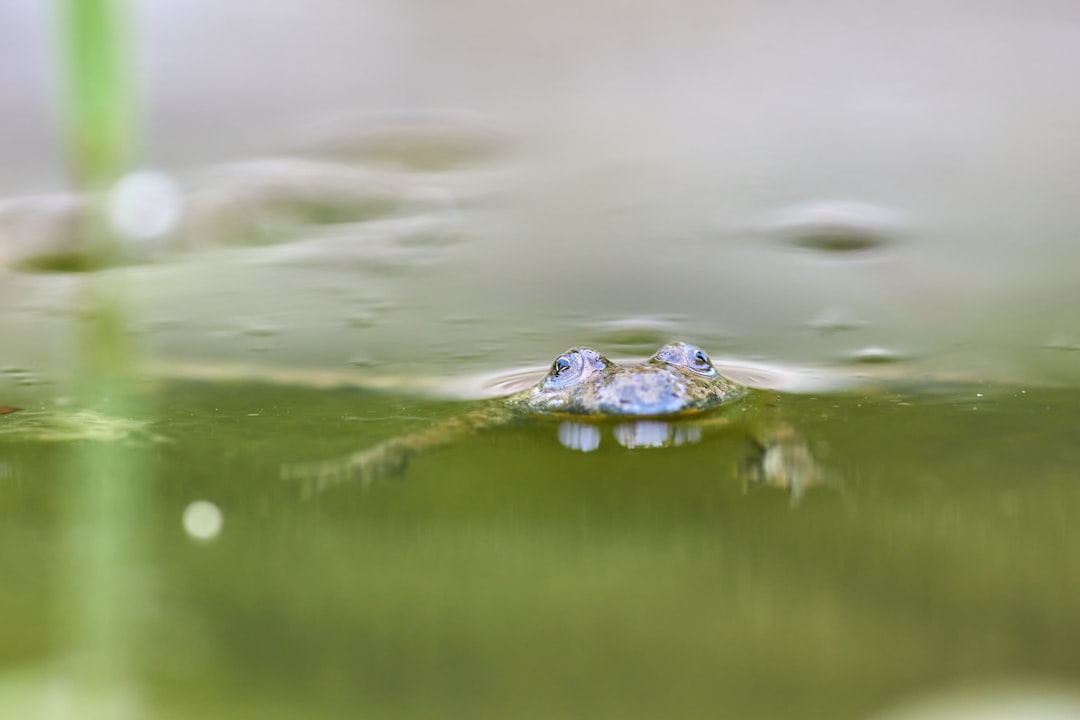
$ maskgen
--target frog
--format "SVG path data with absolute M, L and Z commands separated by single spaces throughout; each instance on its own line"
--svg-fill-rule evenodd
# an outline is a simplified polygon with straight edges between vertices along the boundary
M 572 449 L 587 452 L 597 449 L 603 427 L 610 426 L 618 444 L 631 449 L 667 447 L 700 441 L 704 427 L 742 425 L 755 450 L 752 459 L 737 472 L 746 489 L 768 486 L 784 488 L 796 504 L 808 488 L 827 483 L 826 475 L 795 428 L 784 422 L 748 423 L 730 409 L 747 404 L 757 391 L 720 373 L 704 349 L 684 341 L 667 342 L 643 362 L 618 365 L 590 346 L 573 347 L 558 355 L 540 380 L 525 389 L 491 400 L 482 407 L 435 424 L 423 430 L 395 437 L 339 458 L 282 466 L 282 479 L 303 481 L 307 497 L 346 481 L 359 481 L 365 488 L 384 478 L 401 474 L 410 459 L 479 432 L 517 422 L 557 421 L 560 443 Z

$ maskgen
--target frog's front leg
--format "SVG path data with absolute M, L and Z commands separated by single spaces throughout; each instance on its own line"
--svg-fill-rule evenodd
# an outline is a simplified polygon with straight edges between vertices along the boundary
M 767 486 L 786 490 L 790 495 L 792 504 L 797 504 L 808 489 L 821 485 L 832 484 L 832 478 L 813 456 L 805 439 L 791 423 L 772 417 L 767 412 L 764 417 L 745 419 L 719 415 L 696 421 L 694 425 L 700 428 L 717 429 L 728 432 L 744 433 L 756 449 L 753 457 L 735 467 L 735 475 L 743 484 L 744 492 Z
M 305 496 L 315 495 L 331 487 L 348 482 L 360 482 L 365 488 L 376 481 L 402 473 L 411 457 L 431 451 L 486 428 L 506 421 L 506 414 L 485 409 L 449 419 L 417 432 L 393 438 L 342 457 L 325 460 L 285 465 L 281 467 L 281 478 L 288 480 L 301 480 L 304 484 Z
M 789 422 L 779 422 L 754 429 L 751 436 L 759 452 L 743 468 L 740 474 L 746 490 L 764 486 L 771 486 L 786 490 L 789 494 L 793 505 L 798 503 L 811 487 L 831 484 L 828 473 L 813 456 L 804 437 Z

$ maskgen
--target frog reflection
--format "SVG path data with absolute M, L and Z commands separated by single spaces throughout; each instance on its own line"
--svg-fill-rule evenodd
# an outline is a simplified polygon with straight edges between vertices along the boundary
M 616 424 L 612 429 L 612 434 L 618 444 L 629 449 L 673 447 L 700 442 L 703 436 L 702 427 L 676 423 L 655 419 L 644 419 Z M 558 437 L 560 444 L 569 449 L 584 452 L 590 452 L 599 448 L 602 435 L 600 427 L 595 424 L 572 421 L 566 421 L 559 424 Z

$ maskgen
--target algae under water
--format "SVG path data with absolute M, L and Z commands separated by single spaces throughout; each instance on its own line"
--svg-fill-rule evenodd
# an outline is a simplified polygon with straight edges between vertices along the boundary
M 345 483 L 304 500 L 298 486 L 279 478 L 283 464 L 348 453 L 473 408 L 474 404 L 357 390 L 314 390 L 254 383 L 171 382 L 157 388 L 156 442 L 134 442 L 130 450 L 155 472 L 144 480 L 143 596 L 126 598 L 139 641 L 139 679 L 153 716 L 353 717 L 356 712 L 403 717 L 860 717 L 915 692 L 982 677 L 1074 679 L 1080 669 L 1080 583 L 1074 570 L 1079 544 L 1080 396 L 1077 391 L 973 384 L 934 394 L 867 395 L 851 392 L 779 396 L 777 411 L 799 428 L 818 457 L 842 482 L 810 490 L 794 508 L 787 493 L 770 487 L 746 492 L 732 472 L 754 452 L 745 436 L 706 429 L 698 442 L 663 449 L 626 449 L 606 435 L 595 453 L 561 447 L 554 424 L 539 422 L 498 428 L 413 459 L 403 473 L 369 487 Z M 0 604 L 0 667 L 30 667 L 61 651 L 47 629 L 58 591 L 46 569 L 61 532 L 55 508 L 66 482 L 55 470 L 57 444 L 0 435 L 0 568 L 6 581 Z M 209 502 L 222 513 L 220 535 L 201 540 L 184 531 L 183 516 L 193 502 Z

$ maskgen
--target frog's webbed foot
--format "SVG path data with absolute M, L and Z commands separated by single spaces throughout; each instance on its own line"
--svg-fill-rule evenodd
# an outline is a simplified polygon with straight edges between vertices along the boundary
M 766 486 L 781 488 L 788 492 L 793 505 L 798 504 L 808 489 L 816 486 L 829 484 L 827 472 L 813 456 L 804 438 L 789 423 L 782 423 L 770 429 L 767 434 L 754 438 L 759 451 L 754 457 L 747 461 L 738 473 L 742 480 L 746 491 Z

